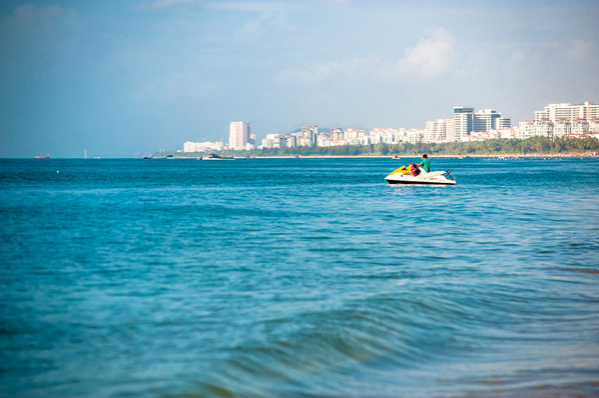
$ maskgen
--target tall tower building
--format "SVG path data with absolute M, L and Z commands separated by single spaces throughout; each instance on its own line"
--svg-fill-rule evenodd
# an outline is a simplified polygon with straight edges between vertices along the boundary
M 494 129 L 510 127 L 511 121 L 509 118 L 504 118 L 498 111 L 491 109 L 487 109 L 475 112 L 473 107 L 454 107 L 454 123 L 455 141 L 461 141 L 463 137 L 469 135 L 472 131 L 481 132 L 487 132 Z
M 461 106 L 459 107 L 454 107 L 454 135 L 456 141 L 461 141 L 463 137 L 467 136 L 473 130 L 474 114 L 474 107 L 465 107 Z
M 230 122 L 230 128 L 229 147 L 233 149 L 244 149 L 248 143 L 250 138 L 250 122 Z

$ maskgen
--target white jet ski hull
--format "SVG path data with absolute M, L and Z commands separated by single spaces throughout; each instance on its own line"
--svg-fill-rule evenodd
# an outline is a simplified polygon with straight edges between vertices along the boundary
M 443 171 L 445 172 L 440 172 L 422 173 L 418 176 L 413 176 L 408 173 L 403 173 L 397 172 L 389 175 L 384 179 L 390 184 L 407 184 L 430 185 L 455 185 L 456 181 L 452 179 L 446 177 L 450 176 L 449 171 Z

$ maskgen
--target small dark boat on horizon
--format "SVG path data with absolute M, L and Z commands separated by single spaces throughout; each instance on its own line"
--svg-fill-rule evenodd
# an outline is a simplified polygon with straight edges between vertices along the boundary
M 205 157 L 202 157 L 201 160 L 223 160 L 223 158 L 222 156 L 217 154 L 212 153 Z

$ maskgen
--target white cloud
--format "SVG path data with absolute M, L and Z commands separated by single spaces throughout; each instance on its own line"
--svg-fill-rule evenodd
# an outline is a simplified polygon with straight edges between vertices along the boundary
M 340 61 L 333 61 L 307 69 L 291 68 L 281 71 L 276 78 L 277 82 L 283 84 L 295 84 L 316 83 L 335 78 L 344 79 L 374 79 L 384 82 L 424 80 L 432 80 L 441 76 L 453 66 L 456 58 L 455 39 L 451 34 L 444 29 L 431 30 L 427 36 L 419 41 L 413 46 L 406 48 L 404 56 L 394 60 L 386 60 L 379 57 L 370 57 L 356 58 Z
M 414 46 L 406 48 L 405 56 L 391 63 L 383 63 L 377 70 L 377 76 L 383 80 L 402 80 L 407 79 L 430 80 L 437 78 L 446 72 L 452 65 L 455 61 L 456 56 L 455 43 L 454 37 L 445 29 L 440 28 L 431 31 L 426 37 L 422 39 Z

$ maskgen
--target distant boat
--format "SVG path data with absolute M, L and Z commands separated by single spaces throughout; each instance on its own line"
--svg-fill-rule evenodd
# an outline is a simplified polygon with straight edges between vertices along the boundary
M 48 153 L 45 157 L 43 156 L 35 156 L 35 159 L 50 159 L 50 157 Z
M 217 154 L 212 153 L 205 157 L 202 157 L 202 160 L 223 160 L 223 157 Z
M 152 155 L 147 155 L 149 156 L 142 156 L 142 159 L 152 159 Z

